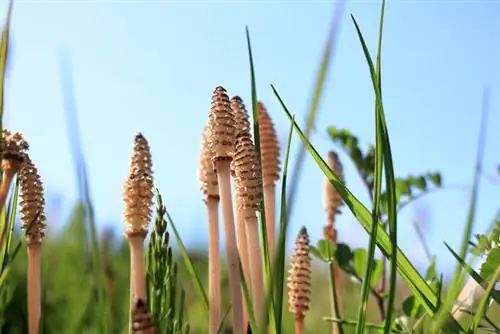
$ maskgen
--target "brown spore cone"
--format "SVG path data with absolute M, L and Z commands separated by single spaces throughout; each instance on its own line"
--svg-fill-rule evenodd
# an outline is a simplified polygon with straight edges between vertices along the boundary
M 255 148 L 249 133 L 241 136 L 237 139 L 236 150 L 234 157 L 235 179 L 235 183 L 238 190 L 240 208 L 251 208 L 258 211 L 262 201 L 262 178 L 260 169 L 257 162 Z
M 26 155 L 23 159 L 20 171 L 20 215 L 21 226 L 25 231 L 26 239 L 28 244 L 33 243 L 41 243 L 43 238 L 45 235 L 46 220 L 44 191 L 42 183 L 36 167 L 28 156 Z
M 209 112 L 209 129 L 211 135 L 209 141 L 209 145 L 210 149 L 213 153 L 212 161 L 215 162 L 218 160 L 231 159 L 234 153 L 234 149 L 236 130 L 236 126 L 234 117 L 229 98 L 226 91 L 223 87 L 219 86 L 213 91 L 211 108 Z
M 280 162 L 279 158 L 280 150 L 279 142 L 275 128 L 271 118 L 264 105 L 259 102 L 259 125 L 260 149 L 262 168 L 262 173 L 265 185 L 272 184 L 279 179 L 280 167 Z
M 303 316 L 309 309 L 311 290 L 311 259 L 309 254 L 310 248 L 310 240 L 306 228 L 302 227 L 299 232 L 296 239 L 294 253 L 293 253 L 287 282 L 289 302 L 289 311 L 296 316 Z
M 153 180 L 152 159 L 149 145 L 146 139 L 142 134 L 138 133 L 135 137 L 133 152 L 130 161 L 130 169 L 129 174 L 125 181 L 124 186 L 123 198 L 124 204 L 124 219 L 127 226 L 127 231 L 133 231 L 137 232 L 147 230 L 151 216 L 153 200 L 153 188 L 154 184 Z

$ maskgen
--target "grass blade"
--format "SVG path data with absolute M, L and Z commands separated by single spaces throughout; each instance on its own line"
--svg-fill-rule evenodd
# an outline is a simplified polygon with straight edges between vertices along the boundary
M 304 143 L 309 152 L 332 185 L 340 195 L 355 217 L 367 232 L 371 231 L 371 215 L 367 208 L 362 204 L 338 178 L 331 170 L 305 136 L 300 128 L 293 118 L 274 86 L 271 86 L 289 119 L 292 123 L 296 132 Z M 396 250 L 398 269 L 400 274 L 416 297 L 420 299 L 425 309 L 431 314 L 435 314 L 437 299 L 435 293 L 399 248 Z M 392 246 L 388 234 L 384 231 L 379 230 L 377 237 L 377 244 L 386 256 L 391 256 Z
M 208 312 L 209 308 L 209 304 L 207 295 L 204 289 L 199 276 L 194 266 L 184 245 L 176 227 L 170 215 L 167 210 L 166 215 L 168 222 L 172 229 L 181 252 L 181 255 L 183 259 L 188 273 L 191 278 L 197 295 L 202 304 L 205 311 Z
M 267 315 L 261 318 L 264 323 L 258 324 L 263 331 L 266 327 L 267 317 L 268 314 L 274 320 L 275 328 L 277 328 L 276 317 L 273 297 L 273 282 L 271 269 L 269 249 L 266 230 L 267 231 L 265 215 L 265 206 L 261 205 L 259 212 L 260 236 L 263 254 L 262 255 L 262 261 L 264 270 L 263 274 L 266 297 L 265 296 Z M 262 170 L 261 152 L 260 147 L 259 118 L 258 114 L 259 110 L 256 85 L 254 64 L 249 31 L 248 27 L 246 27 L 246 36 L 250 68 L 251 86 L 252 106 L 253 130 L 255 145 L 257 159 L 260 170 Z M 263 193 L 263 188 L 261 188 L 261 193 Z M 262 310 L 263 313 L 266 310 Z
M 491 282 L 489 283 L 484 295 L 483 296 L 476 310 L 476 314 L 474 316 L 473 321 L 469 329 L 469 333 L 476 333 L 476 331 L 483 317 L 488 301 L 497 281 L 498 278 L 500 274 L 500 267 L 499 267 L 491 278 Z
M 0 130 L 4 129 L 3 128 L 3 117 L 4 107 L 5 81 L 7 68 L 8 64 L 9 48 L 10 26 L 11 19 L 13 7 L 13 2 L 14 1 L 10 0 L 8 6 L 5 24 L 3 28 L 2 33 L 0 44 Z
M 280 229 L 276 262 L 275 269 L 276 284 L 275 291 L 276 295 L 275 302 L 277 325 L 276 332 L 280 334 L 282 329 L 283 311 L 285 276 L 285 268 L 286 234 L 288 226 L 287 213 L 286 190 L 288 171 L 288 167 L 291 144 L 293 133 L 293 124 L 291 124 L 288 136 L 284 163 L 284 167 L 282 175 L 281 203 L 280 222 Z
M 335 7 L 335 12 L 331 22 L 330 28 L 323 52 L 320 66 L 317 73 L 312 99 L 306 115 L 305 135 L 308 139 L 314 128 L 321 100 L 324 87 L 329 70 L 331 62 L 332 55 L 335 55 L 336 48 L 337 34 L 341 25 L 345 4 L 345 0 L 341 0 L 337 2 L 338 7 Z M 298 188 L 299 180 L 306 152 L 306 148 L 301 142 L 296 162 L 293 167 L 293 175 L 292 175 L 287 199 L 288 207 L 287 218 L 288 220 L 291 216 Z
M 483 90 L 482 113 L 480 127 L 478 137 L 477 155 L 476 157 L 474 175 L 474 180 L 467 219 L 466 226 L 464 232 L 460 249 L 459 257 L 465 260 L 467 253 L 468 244 L 472 234 L 479 190 L 482 165 L 486 138 L 487 122 L 489 111 L 489 91 L 485 89 Z M 444 309 L 448 310 L 456 300 L 464 280 L 464 277 L 461 264 L 457 263 L 448 293 L 444 303 Z M 446 315 L 440 314 L 437 319 L 437 329 L 446 321 Z

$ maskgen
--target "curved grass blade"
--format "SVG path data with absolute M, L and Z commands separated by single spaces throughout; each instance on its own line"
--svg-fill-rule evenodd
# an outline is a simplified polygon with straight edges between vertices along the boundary
M 181 255 L 183 259 L 188 273 L 191 278 L 197 295 L 202 304 L 205 311 L 208 312 L 209 308 L 209 303 L 207 295 L 204 289 L 199 276 L 194 266 L 184 245 L 176 227 L 168 211 L 166 211 L 166 217 L 172 229 L 181 252 Z
M 469 329 L 469 333 L 475 333 L 485 313 L 487 303 L 488 303 L 491 294 L 496 284 L 498 278 L 500 274 L 500 266 L 491 278 L 491 280 L 476 310 L 476 314 L 475 314 L 471 325 Z
M 371 229 L 371 215 L 367 208 L 362 204 L 338 178 L 331 170 L 303 133 L 298 125 L 293 118 L 274 86 L 271 86 L 282 107 L 293 125 L 296 132 L 304 143 L 309 152 L 332 185 L 340 195 L 355 217 L 368 233 Z M 426 310 L 431 314 L 435 314 L 437 299 L 436 294 L 398 247 L 396 252 L 398 268 L 400 274 L 416 297 L 420 299 Z M 390 256 L 392 249 L 390 238 L 386 232 L 382 230 L 380 222 L 377 240 L 377 244 L 386 256 Z
M 308 139 L 314 129 L 325 83 L 329 70 L 332 56 L 334 56 L 336 52 L 336 48 L 337 34 L 341 25 L 343 15 L 346 1 L 342 0 L 337 2 L 338 7 L 335 7 L 335 12 L 331 22 L 330 28 L 323 52 L 320 66 L 317 73 L 312 99 L 306 116 L 305 135 Z M 306 152 L 306 148 L 301 142 L 296 162 L 293 167 L 293 175 L 292 175 L 287 199 L 288 205 L 287 219 L 290 218 L 293 210 L 302 168 Z
M 224 329 L 224 325 L 227 318 L 229 314 L 231 309 L 231 305 L 229 305 L 224 313 L 219 326 L 217 330 L 217 334 L 222 334 Z
M 327 317 L 324 317 L 323 320 L 327 322 L 331 322 L 354 327 L 358 325 L 357 321 L 348 320 L 331 318 Z M 365 327 L 368 329 L 372 329 L 380 331 L 384 330 L 384 325 L 372 323 L 365 323 Z M 408 332 L 395 329 L 391 329 L 390 333 L 406 334 Z
M 376 166 L 375 181 L 382 176 L 377 174 L 379 166 L 383 161 L 377 163 L 377 159 L 382 159 L 381 155 L 383 155 L 386 183 L 386 190 L 388 197 L 388 212 L 389 234 L 391 241 L 392 250 L 391 251 L 389 293 L 386 316 L 388 320 L 386 322 L 385 333 L 389 333 L 392 327 L 392 316 L 394 309 L 394 303 L 396 294 L 397 274 L 396 258 L 397 250 L 397 211 L 396 188 L 391 149 L 382 98 L 381 77 L 381 52 L 383 29 L 385 6 L 385 0 L 383 0 L 381 10 L 376 69 L 358 24 L 352 15 L 351 16 L 361 43 L 365 57 L 369 67 L 376 98 L 376 134 L 377 138 L 376 143 Z M 374 204 L 380 200 L 380 193 L 377 197 L 378 188 L 375 188 Z

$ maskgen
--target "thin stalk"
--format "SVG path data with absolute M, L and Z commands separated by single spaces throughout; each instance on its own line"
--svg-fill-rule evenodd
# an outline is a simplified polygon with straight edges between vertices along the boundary
M 225 231 L 225 240 L 229 274 L 229 285 L 231 300 L 233 311 L 233 327 L 235 333 L 244 333 L 245 328 L 245 324 L 243 320 L 242 297 L 241 289 L 239 284 L 240 280 L 240 269 L 236 242 L 236 238 L 232 200 L 231 193 L 230 170 L 230 160 L 219 160 L 215 162 L 219 184 L 220 198 Z
M 210 318 L 210 334 L 216 334 L 220 325 L 221 317 L 221 302 L 220 279 L 220 262 L 218 218 L 218 206 L 219 202 L 218 198 L 211 196 L 207 197 L 207 205 L 209 224 L 209 296 Z
M 297 314 L 294 318 L 295 318 L 295 334 L 303 334 L 304 330 L 304 315 L 300 314 Z
M 38 334 L 39 330 L 39 325 L 41 317 L 41 302 L 40 257 L 41 243 L 37 242 L 27 244 L 28 265 L 27 282 L 27 291 L 28 313 L 28 322 L 29 334 Z
M 252 291 L 254 314 L 256 318 L 257 324 L 261 325 L 265 298 L 263 280 L 261 257 L 261 250 L 259 241 L 258 222 L 255 212 L 250 209 L 244 209 L 243 213 L 245 219 L 245 223 L 248 241 L 248 254 L 253 254 L 249 258 L 252 287 Z
M 236 210 L 237 214 L 236 230 L 237 236 L 237 245 L 240 257 L 242 268 L 243 275 L 248 286 L 251 290 L 251 288 L 250 264 L 249 259 L 248 244 L 247 235 L 244 218 L 242 211 L 238 206 Z M 248 323 L 248 312 L 245 301 L 243 303 L 243 311 L 244 323 Z
M 266 229 L 269 252 L 269 256 L 271 260 L 271 264 L 273 264 L 275 259 L 276 227 L 276 207 L 275 209 L 276 198 L 275 183 L 273 182 L 270 184 L 268 184 L 263 187 L 266 224 Z
M 339 277 L 339 271 L 336 265 L 332 261 L 329 265 L 331 287 L 332 299 L 332 312 L 334 318 L 341 318 L 340 314 L 340 310 L 342 303 L 340 299 L 340 294 L 336 293 L 338 292 L 337 288 L 340 286 Z M 333 227 L 333 223 L 332 219 L 328 219 L 327 228 L 331 227 L 333 234 L 331 240 L 335 245 L 337 241 L 336 238 L 336 231 Z M 340 325 L 336 323 L 332 323 L 332 333 L 335 334 L 344 333 Z
M 144 241 L 146 233 L 144 232 L 137 232 L 135 233 L 130 233 L 128 236 L 130 246 L 130 250 L 131 280 L 132 285 L 131 287 L 131 291 L 133 298 L 137 298 L 146 301 L 147 299 L 147 291 L 145 275 L 144 252 Z
M 0 185 L 0 211 L 4 208 L 9 191 L 13 180 L 15 176 L 19 169 L 19 164 L 7 160 L 3 160 L 2 163 L 3 172 L 4 170 L 2 181 Z

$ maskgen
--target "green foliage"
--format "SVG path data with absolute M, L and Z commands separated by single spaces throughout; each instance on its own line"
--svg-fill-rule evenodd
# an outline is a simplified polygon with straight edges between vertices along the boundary
M 154 228 L 150 236 L 147 258 L 148 297 L 151 314 L 157 325 L 161 333 L 167 333 L 178 334 L 189 333 L 190 327 L 187 320 L 186 307 L 186 295 L 183 288 L 179 283 L 178 278 L 178 266 L 173 257 L 173 253 L 170 244 L 170 236 L 167 230 L 167 222 L 165 219 L 166 209 L 163 204 L 161 195 L 158 193 L 156 197 L 156 215 L 154 224 Z

